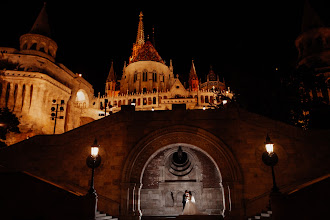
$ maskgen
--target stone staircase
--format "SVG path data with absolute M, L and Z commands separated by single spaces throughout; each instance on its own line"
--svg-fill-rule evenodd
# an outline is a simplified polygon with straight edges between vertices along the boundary
M 249 217 L 248 220 L 261 219 L 265 219 L 270 220 L 272 219 L 271 215 L 272 217 L 272 211 L 268 211 L 260 213 L 260 216 L 259 214 L 252 217 Z
M 96 214 L 96 220 L 118 220 L 118 218 L 114 218 L 111 216 L 106 215 L 108 214 L 103 214 L 99 212 L 101 211 L 97 211 Z
M 202 220 L 200 219 L 207 220 L 223 220 L 223 217 L 220 215 L 181 215 L 177 216 L 142 216 L 142 220 L 168 220 L 172 219 L 179 220 Z

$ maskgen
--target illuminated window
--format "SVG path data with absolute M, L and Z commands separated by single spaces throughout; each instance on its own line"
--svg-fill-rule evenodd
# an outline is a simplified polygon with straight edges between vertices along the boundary
M 76 101 L 81 102 L 81 101 L 85 101 L 86 99 L 85 95 L 83 91 L 78 91 L 76 97 Z

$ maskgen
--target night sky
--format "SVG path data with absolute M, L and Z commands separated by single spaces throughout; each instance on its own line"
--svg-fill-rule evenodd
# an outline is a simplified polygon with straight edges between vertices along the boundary
M 144 24 L 145 36 L 152 34 L 152 27 L 155 27 L 155 45 L 160 55 L 169 65 L 169 59 L 173 60 L 174 74 L 179 74 L 182 80 L 186 80 L 191 66 L 191 59 L 194 59 L 198 76 L 204 81 L 211 64 L 216 73 L 225 78 L 228 85 L 235 91 L 245 93 L 249 91 L 254 92 L 260 89 L 258 85 L 286 74 L 294 68 L 297 55 L 294 42 L 300 32 L 304 1 L 259 1 L 255 3 L 251 1 L 214 1 L 190 2 L 182 5 L 177 1 L 156 1 L 145 3 L 138 1 L 133 3 L 118 1 L 102 2 L 80 1 L 74 5 L 70 5 L 57 1 L 47 3 L 47 10 L 53 38 L 58 43 L 58 49 L 56 61 L 62 63 L 74 72 L 81 73 L 94 87 L 96 95 L 98 91 L 104 94 L 104 84 L 110 68 L 111 60 L 113 60 L 116 74 L 121 76 L 124 60 L 128 61 L 133 43 L 135 42 L 140 11 L 144 12 Z M 42 1 L 7 2 L 1 1 L 1 23 L 0 46 L 5 46 L 19 48 L 19 37 L 30 30 L 43 5 Z M 329 8 L 325 1 L 312 1 L 312 5 L 326 23 L 329 22 Z M 275 71 L 276 66 L 279 70 Z

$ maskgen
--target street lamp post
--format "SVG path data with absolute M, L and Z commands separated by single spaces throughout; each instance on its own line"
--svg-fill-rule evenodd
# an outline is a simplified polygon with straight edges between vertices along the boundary
M 278 157 L 276 153 L 274 151 L 274 145 L 272 141 L 270 139 L 269 135 L 267 134 L 265 145 L 266 150 L 262 155 L 262 160 L 264 163 L 266 165 L 271 167 L 273 184 L 272 192 L 275 193 L 279 192 L 279 188 L 277 186 L 275 176 L 274 167 L 278 162 Z
M 87 193 L 86 198 L 88 199 L 89 203 L 87 211 L 88 219 L 96 220 L 97 203 L 97 199 L 98 200 L 96 191 L 94 187 L 94 174 L 95 168 L 96 168 L 100 165 L 101 161 L 101 157 L 99 154 L 99 149 L 100 145 L 98 145 L 97 140 L 98 139 L 95 139 L 93 144 L 91 147 L 91 154 L 87 157 L 86 162 L 87 166 L 92 169 L 92 172 L 90 184 L 90 188 Z
M 96 190 L 94 188 L 94 172 L 95 168 L 96 168 L 100 165 L 101 161 L 101 157 L 99 154 L 99 146 L 97 142 L 97 139 L 95 139 L 93 144 L 91 147 L 91 154 L 87 157 L 86 162 L 87 166 L 92 169 L 92 174 L 91 179 L 90 188 L 88 192 L 90 194 L 97 195 L 96 192 Z

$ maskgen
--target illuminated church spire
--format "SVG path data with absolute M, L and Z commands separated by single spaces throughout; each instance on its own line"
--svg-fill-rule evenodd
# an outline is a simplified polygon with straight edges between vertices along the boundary
M 143 14 L 141 10 L 139 17 L 139 22 L 138 29 L 137 33 L 136 44 L 141 45 L 143 45 L 145 42 L 144 30 L 143 21 Z
M 189 78 L 189 87 L 191 91 L 197 91 L 198 89 L 199 82 L 195 68 L 193 59 L 192 61 L 191 70 L 190 69 Z
M 145 43 L 144 29 L 143 22 L 143 14 L 141 10 L 139 17 L 139 21 L 137 34 L 136 43 L 133 44 L 132 56 L 130 58 L 130 62 L 135 58 L 139 50 Z

